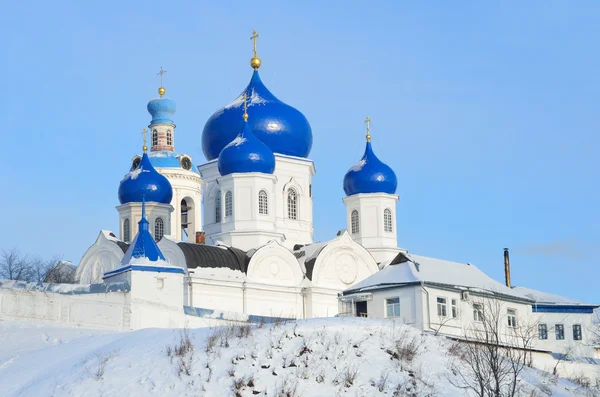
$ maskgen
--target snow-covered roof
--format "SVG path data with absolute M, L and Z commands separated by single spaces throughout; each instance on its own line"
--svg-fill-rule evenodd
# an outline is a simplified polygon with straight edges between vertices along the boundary
M 416 255 L 400 253 L 391 264 L 345 291 L 345 294 L 382 288 L 386 288 L 397 285 L 423 283 L 441 285 L 455 289 L 496 295 L 497 294 L 506 296 L 521 300 L 530 301 L 533 300 L 495 280 L 488 276 L 472 264 L 465 264 Z
M 331 241 L 326 241 L 324 242 L 318 242 L 305 245 L 300 247 L 292 252 L 298 261 L 303 272 L 308 278 L 312 280 L 312 271 L 317 257 L 320 253 Z
M 597 306 L 596 304 L 592 304 L 581 301 L 568 298 L 556 295 L 519 286 L 516 286 L 511 288 L 518 293 L 534 301 L 539 304 L 549 305 L 578 306 Z

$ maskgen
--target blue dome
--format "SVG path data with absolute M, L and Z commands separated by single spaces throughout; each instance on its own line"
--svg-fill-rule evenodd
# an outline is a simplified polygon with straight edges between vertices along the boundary
M 156 202 L 166 204 L 170 204 L 173 193 L 171 185 L 167 178 L 157 172 L 151 164 L 147 154 L 144 153 L 140 163 L 136 169 L 128 173 L 120 183 L 118 191 L 118 197 L 121 204 L 133 202 L 142 202 L 144 197 L 146 202 Z
M 312 131 L 307 119 L 301 112 L 277 99 L 264 85 L 260 78 L 258 71 L 254 71 L 252 78 L 249 84 L 239 97 L 230 104 L 219 110 L 211 116 L 205 125 L 202 136 L 202 146 L 205 157 L 209 161 L 218 157 L 222 149 L 236 137 L 236 132 L 242 130 L 242 97 L 245 92 L 248 97 L 248 106 L 251 111 L 252 118 L 248 121 L 251 129 L 255 136 L 264 143 L 275 153 L 299 157 L 308 157 L 312 144 Z
M 176 111 L 176 105 L 174 101 L 170 99 L 166 98 L 158 98 L 150 101 L 147 106 L 147 111 L 151 114 L 152 118 L 150 125 L 157 124 L 174 124 L 173 117 Z
M 273 174 L 275 167 L 275 160 L 274 155 L 270 148 L 256 137 L 251 130 L 248 122 L 244 122 L 242 132 L 226 146 L 221 151 L 218 158 L 218 168 L 221 175 L 226 175 L 234 173 L 242 173 L 257 172 L 269 174 Z
M 397 178 L 394 172 L 390 167 L 379 160 L 372 150 L 371 143 L 367 141 L 365 152 L 361 160 L 348 170 L 344 178 L 344 190 L 347 196 L 363 193 L 380 193 L 395 194 L 397 186 Z

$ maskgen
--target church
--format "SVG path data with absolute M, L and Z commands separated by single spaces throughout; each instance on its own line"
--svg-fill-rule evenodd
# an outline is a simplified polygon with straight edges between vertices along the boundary
M 331 316 L 338 314 L 338 294 L 378 271 L 381 264 L 391 260 L 404 250 L 398 249 L 396 229 L 397 180 L 394 171 L 377 157 L 371 146 L 370 119 L 366 118 L 366 138 L 364 155 L 343 177 L 347 224 L 347 230 L 340 231 L 328 241 L 313 242 L 313 212 L 312 179 L 315 174 L 315 164 L 309 157 L 313 140 L 311 125 L 300 111 L 278 99 L 263 82 L 259 73 L 261 61 L 256 52 L 257 33 L 253 32 L 254 54 L 250 62 L 252 72 L 248 86 L 230 103 L 219 109 L 207 120 L 202 133 L 202 148 L 206 162 L 197 166 L 190 155 L 177 152 L 175 148 L 175 101 L 167 97 L 163 85 L 158 90 L 159 97 L 148 102 L 147 109 L 150 115 L 148 148 L 145 143 L 143 153 L 133 156 L 130 168 L 118 186 L 119 232 L 103 230 L 82 258 L 76 272 L 76 280 L 82 284 L 102 283 L 108 273 L 118 268 L 138 231 L 144 202 L 149 231 L 167 262 L 185 271 L 185 306 L 266 316 L 303 318 Z

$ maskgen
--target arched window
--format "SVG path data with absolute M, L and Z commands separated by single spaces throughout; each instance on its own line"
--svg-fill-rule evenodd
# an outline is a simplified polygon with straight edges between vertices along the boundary
M 172 145 L 173 143 L 172 135 L 172 131 L 168 129 L 166 135 L 167 145 Z
M 164 235 L 164 222 L 162 218 L 157 218 L 155 221 L 155 226 L 154 237 L 156 242 L 160 241 Z
M 220 223 L 221 221 L 221 192 L 219 191 L 217 191 L 215 197 L 215 223 Z
M 231 191 L 227 191 L 225 197 L 225 217 L 233 216 L 232 215 L 232 195 Z
M 391 232 L 393 231 L 392 226 L 392 214 L 390 209 L 385 209 L 384 212 L 384 231 L 387 232 Z
M 126 218 L 123 223 L 123 241 L 127 243 L 131 242 L 130 241 L 130 232 L 131 234 L 130 227 L 130 222 L 128 218 Z
M 185 234 L 187 236 L 188 234 L 188 230 L 187 232 L 188 226 L 188 210 L 187 201 L 184 199 L 182 199 L 180 205 L 181 203 L 181 224 L 182 230 Z
M 259 214 L 268 215 L 268 197 L 266 191 L 262 190 L 259 193 Z
M 288 218 L 291 219 L 296 220 L 298 217 L 298 199 L 296 191 L 292 188 L 291 187 L 288 191 L 287 195 L 288 195 L 287 199 L 288 207 Z
M 152 145 L 154 146 L 158 145 L 158 133 L 156 129 L 155 128 L 152 132 Z
M 357 210 L 353 210 L 351 213 L 351 230 L 352 234 L 358 233 L 359 231 L 359 214 Z

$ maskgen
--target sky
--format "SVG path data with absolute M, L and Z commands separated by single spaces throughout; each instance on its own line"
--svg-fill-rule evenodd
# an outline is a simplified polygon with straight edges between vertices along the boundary
M 600 32 L 600 1 L 411 2 L 407 1 L 198 2 L 120 1 L 25 1 L 5 3 L 0 18 L 2 45 L 0 112 L 2 118 L 4 151 L 0 159 L 4 195 L 0 195 L 4 227 L 0 229 L 0 250 L 15 247 L 27 255 L 47 258 L 57 255 L 77 263 L 102 229 L 118 231 L 117 190 L 133 156 L 141 152 L 142 130 L 151 121 L 145 107 L 160 85 L 157 73 L 162 65 L 167 71 L 164 81 L 168 96 L 177 102 L 175 145 L 178 152 L 190 154 L 196 164 L 204 162 L 200 139 L 204 124 L 214 111 L 235 99 L 251 78 L 252 30 L 257 29 L 262 81 L 278 98 L 304 112 L 312 127 L 314 140 L 310 157 L 318 169 L 313 181 L 315 240 L 327 240 L 346 227 L 342 182 L 346 170 L 361 158 L 364 148 L 364 118 L 371 116 L 374 153 L 394 169 L 399 180 L 397 218 L 399 245 L 412 253 L 474 264 L 494 278 L 503 282 L 503 247 L 511 248 L 512 283 L 600 304 L 600 264 L 595 251 L 600 244 L 599 130 L 600 54 L 597 43 Z

